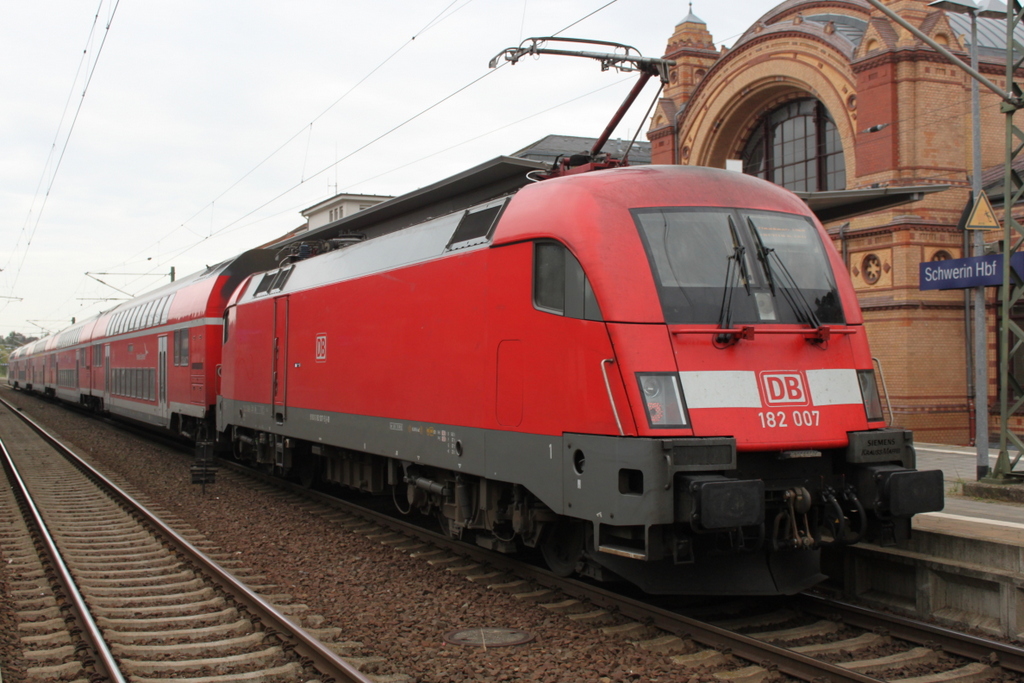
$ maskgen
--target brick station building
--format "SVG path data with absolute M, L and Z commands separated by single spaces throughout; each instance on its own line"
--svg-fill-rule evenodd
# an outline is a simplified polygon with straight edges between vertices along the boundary
M 819 212 L 847 266 L 863 309 L 873 353 L 880 361 L 897 425 L 914 429 L 920 442 L 967 443 L 973 434 L 973 402 L 970 391 L 963 291 L 919 291 L 919 263 L 968 256 L 958 224 L 970 191 L 971 133 L 969 77 L 864 0 L 787 0 L 757 19 L 730 48 L 716 49 L 708 26 L 691 11 L 674 29 L 664 57 L 677 61 L 649 128 L 653 163 L 733 167 L 763 177 L 802 194 L 861 189 L 895 193 L 906 188 L 950 186 L 945 191 L 922 194 L 921 200 L 832 221 Z M 925 0 L 889 0 L 886 5 L 969 64 L 970 18 L 930 8 Z M 1005 28 L 1003 20 L 979 19 L 980 70 L 999 87 L 1003 85 Z M 1002 167 L 1004 123 L 997 97 L 982 87 L 983 167 Z M 998 434 L 998 407 L 995 290 L 989 289 L 988 341 L 990 431 Z

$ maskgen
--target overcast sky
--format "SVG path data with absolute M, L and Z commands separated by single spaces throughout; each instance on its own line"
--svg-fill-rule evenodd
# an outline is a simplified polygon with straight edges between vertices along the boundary
M 502 154 L 509 154 L 550 133 L 597 137 L 633 83 L 636 76 L 603 71 L 590 60 L 545 56 L 489 71 L 489 58 L 529 36 L 560 35 L 629 43 L 646 56 L 661 56 L 675 24 L 688 15 L 688 2 L 658 0 L 384 0 L 352 2 L 320 0 L 226 2 L 215 0 L 43 0 L 0 5 L 0 296 L 0 332 L 56 331 L 118 303 L 99 299 L 139 294 L 165 283 L 172 265 L 180 277 L 267 241 L 303 223 L 299 211 L 338 192 L 397 195 L 431 183 Z M 706 22 L 718 45 L 729 44 L 776 2 L 770 0 L 696 0 L 692 11 Z M 657 91 L 652 81 L 614 135 L 624 138 L 647 126 L 642 116 Z

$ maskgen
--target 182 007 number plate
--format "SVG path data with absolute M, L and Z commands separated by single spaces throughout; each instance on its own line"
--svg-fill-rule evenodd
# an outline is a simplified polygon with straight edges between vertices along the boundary
M 771 411 L 758 413 L 762 428 L 783 428 L 793 426 L 799 427 L 806 426 L 818 426 L 820 421 L 820 411 L 816 410 L 794 410 L 790 411 Z

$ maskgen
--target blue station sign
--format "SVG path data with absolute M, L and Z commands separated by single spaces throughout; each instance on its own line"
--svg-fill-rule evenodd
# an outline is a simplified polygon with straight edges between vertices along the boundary
M 924 262 L 919 265 L 920 282 L 919 290 L 927 290 L 961 289 L 982 286 L 998 286 L 1002 284 L 1003 254 L 992 254 L 982 256 L 938 261 Z M 1017 252 L 1011 256 L 1011 266 L 1018 276 L 1024 277 L 1024 252 Z

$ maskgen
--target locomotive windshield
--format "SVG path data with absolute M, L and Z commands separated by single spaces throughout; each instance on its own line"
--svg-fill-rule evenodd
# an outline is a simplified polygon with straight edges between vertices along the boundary
M 633 213 L 653 269 L 667 324 L 715 324 L 727 319 L 736 324 L 782 323 L 799 324 L 843 324 L 844 317 L 835 283 L 824 246 L 812 222 L 806 216 L 740 209 L 702 209 L 678 208 L 636 209 Z

